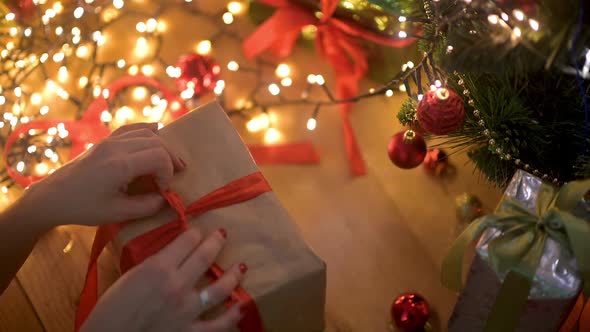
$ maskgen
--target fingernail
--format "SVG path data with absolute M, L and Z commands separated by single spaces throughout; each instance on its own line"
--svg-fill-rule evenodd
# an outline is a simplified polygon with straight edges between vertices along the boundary
M 220 234 L 221 234 L 224 239 L 228 238 L 227 237 L 227 232 L 225 228 L 221 228 L 218 230 Z
M 181 164 L 184 169 L 187 165 L 185 161 L 180 157 L 178 157 L 179 161 Z
M 245 274 L 248 270 L 248 266 L 244 263 L 240 263 L 239 265 L 239 269 L 242 274 Z

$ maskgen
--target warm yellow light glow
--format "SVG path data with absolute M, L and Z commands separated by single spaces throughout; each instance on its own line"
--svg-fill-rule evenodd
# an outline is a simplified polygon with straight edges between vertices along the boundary
M 171 109 L 175 111 L 179 110 L 181 106 L 179 102 L 177 101 L 173 101 L 171 105 Z
M 494 24 L 498 24 L 499 20 L 499 17 L 496 15 L 492 14 L 488 16 L 488 19 L 489 23 Z
M 227 10 L 231 13 L 235 15 L 240 14 L 243 10 L 243 5 L 241 2 L 237 1 L 230 1 L 227 6 Z
M 67 66 L 61 66 L 58 71 L 58 80 L 63 83 L 64 82 L 66 82 L 68 78 L 68 71 L 66 67 Z
M 538 21 L 537 21 L 533 19 L 529 19 L 529 24 L 534 31 L 538 31 L 540 26 Z
M 136 24 L 136 30 L 139 32 L 143 33 L 147 31 L 147 24 L 146 26 L 145 22 L 141 21 Z
M 153 32 L 156 30 L 158 23 L 157 19 L 151 18 L 147 20 L 146 24 L 146 28 L 147 32 Z
M 406 86 L 404 84 L 400 84 L 399 86 L 399 90 L 402 92 L 406 92 Z
M 516 26 L 513 30 L 513 36 L 518 37 L 516 38 L 521 37 L 522 33 L 521 29 L 517 27 Z
M 53 7 L 52 7 L 55 12 L 56 13 L 60 13 L 62 12 L 64 8 L 61 2 L 60 1 L 56 1 L 53 5 Z M 54 16 L 56 15 L 51 15 Z
M 275 96 L 279 94 L 280 92 L 280 88 L 277 84 L 273 83 L 268 86 L 268 88 L 269 92 L 273 95 Z
M 398 33 L 398 37 L 401 38 L 405 38 L 407 37 L 407 33 L 406 32 L 402 30 L 403 31 L 399 31 Z
M 143 87 L 138 87 L 133 90 L 133 98 L 137 100 L 141 100 L 147 97 L 148 92 L 147 88 Z
M 247 122 L 246 127 L 249 132 L 257 132 L 261 130 L 266 129 L 269 127 L 270 123 L 270 119 L 268 115 L 269 114 L 263 113 L 253 118 Z
M 93 92 L 93 96 L 96 98 L 100 96 L 102 92 L 102 90 L 101 86 L 97 85 L 95 87 L 94 85 Z
M 52 58 L 54 62 L 59 62 L 63 61 L 65 57 L 64 53 L 60 52 L 58 52 L 54 54 Z
M 69 98 L 69 93 L 64 89 L 60 87 L 57 90 L 57 95 L 64 100 L 65 100 Z
M 237 71 L 239 68 L 239 64 L 235 61 L 231 60 L 233 61 L 228 62 L 227 66 L 228 70 L 233 71 Z
M 76 56 L 80 58 L 86 58 L 89 56 L 90 50 L 89 52 L 89 47 L 85 45 L 80 45 L 76 50 Z
M 144 37 L 138 37 L 136 41 L 136 45 L 134 51 L 135 55 L 142 57 L 145 57 L 149 52 L 149 46 L 146 38 Z
M 125 120 L 131 119 L 134 117 L 134 113 L 132 109 L 127 106 L 123 106 L 116 111 L 115 116 L 115 117 L 117 121 L 123 123 L 127 121 Z
M 206 55 L 210 53 L 212 49 L 212 46 L 211 41 L 207 40 L 203 40 L 199 42 L 196 47 L 196 51 L 197 53 L 202 55 Z
M 223 93 L 225 86 L 225 81 L 223 80 L 218 80 L 214 89 L 214 93 L 217 95 L 221 95 Z
M 105 89 L 102 90 L 102 94 L 103 98 L 108 99 L 110 95 L 110 90 L 105 88 Z
M 393 96 L 394 92 L 393 94 L 393 90 L 389 89 L 385 92 L 385 94 L 388 98 L 389 97 Z
M 153 75 L 154 73 L 154 67 L 151 65 L 147 64 L 147 65 L 142 66 L 141 71 L 144 75 L 149 76 Z
M 112 117 L 111 113 L 107 110 L 103 110 L 100 117 L 101 121 L 107 123 L 111 121 L 112 121 Z
M 117 67 L 120 68 L 124 68 L 126 64 L 126 61 L 123 59 L 119 59 L 117 62 Z
M 49 168 L 47 164 L 43 162 L 39 163 L 35 166 L 35 172 L 39 175 L 46 175 L 49 170 Z
M 16 97 L 20 98 L 22 95 L 22 90 L 20 86 L 16 86 L 18 87 L 15 87 L 13 91 Z
M 233 14 L 230 12 L 226 12 L 222 15 L 222 19 L 224 23 L 229 25 L 229 24 L 233 23 L 234 19 Z
M 73 14 L 76 19 L 80 19 L 83 16 L 84 12 L 84 8 L 80 7 L 78 7 L 74 10 Z
M 325 80 L 323 76 L 321 75 L 316 75 L 315 78 L 317 84 L 319 85 L 323 85 L 325 84 Z
M 399 16 L 398 19 L 398 21 L 402 23 L 407 21 L 407 18 L 404 16 Z
M 52 93 L 56 91 L 57 90 L 57 86 L 54 81 L 50 80 L 47 80 L 46 83 L 46 91 L 50 93 Z
M 167 29 L 167 25 L 164 21 L 160 20 L 158 20 L 157 27 L 157 32 L 161 33 L 166 31 Z
M 2 186 L 1 189 L 2 193 L 6 194 L 7 192 L 8 194 L 8 188 L 6 186 Z
M 287 87 L 291 86 L 293 82 L 291 78 L 290 77 L 286 77 L 281 80 L 281 85 Z
M 124 7 L 124 1 L 122 0 L 113 0 L 113 5 L 115 8 L 120 9 Z
M 25 163 L 23 161 L 19 161 L 16 166 L 16 169 L 17 171 L 22 173 L 24 171 L 25 167 Z
M 275 71 L 275 73 L 278 77 L 283 78 L 284 78 L 290 75 L 291 74 L 291 70 L 289 66 L 290 65 L 284 64 L 286 63 L 282 63 L 278 65 Z
M 307 122 L 307 129 L 311 131 L 315 130 L 317 126 L 317 122 L 315 118 L 309 118 Z
M 27 148 L 27 152 L 31 154 L 36 152 L 37 148 L 35 145 L 31 145 Z
M 46 115 L 49 111 L 49 107 L 45 105 L 46 106 L 42 106 L 39 111 L 40 114 L 42 115 Z
M 266 130 L 264 138 L 265 143 L 269 143 L 270 144 L 275 143 L 280 140 L 281 135 L 279 131 L 275 128 L 271 127 Z
M 129 67 L 128 72 L 131 75 L 137 75 L 139 71 L 139 69 L 137 65 L 133 65 Z
M 30 99 L 31 103 L 31 104 L 36 106 L 41 104 L 42 100 L 42 95 L 39 93 L 36 92 L 32 94 Z

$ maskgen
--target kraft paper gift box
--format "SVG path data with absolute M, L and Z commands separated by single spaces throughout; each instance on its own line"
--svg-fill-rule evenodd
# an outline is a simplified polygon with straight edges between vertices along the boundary
M 223 227 L 228 231 L 228 240 L 216 263 L 224 269 L 241 262 L 246 263 L 249 268 L 242 286 L 255 302 L 266 332 L 318 332 L 324 330 L 324 311 L 326 280 L 326 266 L 307 246 L 293 222 L 274 193 L 270 191 L 248 201 L 207 212 L 197 217 L 188 217 L 189 225 L 202 229 L 205 234 Z M 178 194 L 186 205 L 219 188 L 237 179 L 259 171 L 249 152 L 224 111 L 217 103 L 209 103 L 191 112 L 161 129 L 158 133 L 168 146 L 186 162 L 188 168 L 174 176 L 170 189 Z M 123 246 L 135 237 L 173 220 L 177 216 L 172 209 L 166 208 L 155 216 L 132 222 L 120 231 L 113 242 L 114 246 L 119 252 Z

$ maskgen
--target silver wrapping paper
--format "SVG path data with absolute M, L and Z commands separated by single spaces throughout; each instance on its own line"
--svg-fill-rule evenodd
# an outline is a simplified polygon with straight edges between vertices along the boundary
M 577 295 L 581 287 L 581 278 L 577 270 L 576 262 L 570 250 L 562 247 L 549 237 L 546 242 L 542 256 L 534 278 L 532 288 L 528 299 L 562 299 L 571 298 Z M 515 174 L 506 190 L 504 195 L 518 200 L 529 212 L 536 213 L 537 196 L 542 180 L 535 176 L 519 169 Z M 476 247 L 476 253 L 490 266 L 488 251 L 489 242 L 502 234 L 501 228 L 490 228 L 483 233 Z M 589 206 L 587 201 L 581 201 L 574 214 L 587 220 L 590 219 Z M 496 273 L 501 282 L 506 277 L 506 273 Z

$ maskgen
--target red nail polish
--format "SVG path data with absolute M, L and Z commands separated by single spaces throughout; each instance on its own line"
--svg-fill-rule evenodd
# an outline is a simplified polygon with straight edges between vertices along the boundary
M 225 228 L 221 228 L 218 230 L 220 234 L 221 234 L 224 239 L 227 238 L 227 232 Z
M 239 265 L 239 269 L 242 274 L 245 274 L 248 270 L 248 266 L 244 263 L 240 263 Z

